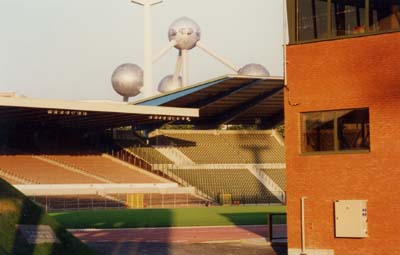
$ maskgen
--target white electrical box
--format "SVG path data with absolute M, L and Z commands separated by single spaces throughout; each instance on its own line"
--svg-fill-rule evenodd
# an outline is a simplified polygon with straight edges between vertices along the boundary
M 363 238 L 368 237 L 367 212 L 367 200 L 339 200 L 335 202 L 335 237 L 359 238 Z

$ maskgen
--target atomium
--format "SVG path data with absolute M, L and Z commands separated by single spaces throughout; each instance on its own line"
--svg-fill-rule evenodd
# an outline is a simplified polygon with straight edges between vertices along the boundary
M 263 66 L 259 64 L 251 63 L 252 64 L 248 64 L 239 69 L 238 73 L 239 75 L 254 76 L 270 76 L 270 74 L 268 70 Z
M 195 47 L 197 42 L 201 39 L 201 30 L 199 25 L 193 20 L 186 17 L 181 17 L 173 22 L 170 26 L 168 34 L 169 41 L 175 41 L 176 43 L 175 48 L 182 50 L 189 50 Z
M 181 87 L 182 87 L 182 78 L 180 77 L 176 80 L 178 81 L 174 83 L 173 78 L 174 76 L 172 75 L 168 75 L 161 80 L 158 86 L 158 91 L 162 93 L 164 93 L 175 90 Z
M 202 50 L 207 54 L 212 57 L 216 59 L 226 66 L 231 69 L 236 73 L 238 72 L 239 68 L 228 61 L 224 58 L 218 55 L 208 48 L 205 44 L 201 42 L 201 30 L 198 24 L 194 21 L 189 18 L 185 17 L 181 17 L 173 22 L 170 27 L 168 33 L 169 40 L 169 44 L 158 53 L 153 59 L 153 63 L 159 59 L 167 52 L 174 47 L 180 51 L 177 58 L 175 71 L 174 73 L 175 77 L 181 74 L 182 78 L 182 85 L 184 86 L 188 85 L 188 77 L 189 73 L 188 60 L 188 52 L 192 49 L 196 47 Z M 159 87 L 159 91 L 163 91 L 163 86 Z
M 116 68 L 112 75 L 112 85 L 115 91 L 122 96 L 126 98 L 135 96 L 139 94 L 140 90 L 143 86 L 143 70 L 138 66 L 134 64 L 127 63 L 121 65 Z
M 245 66 L 240 69 L 226 59 L 220 56 L 207 47 L 201 40 L 201 28 L 195 21 L 187 17 L 181 17 L 172 22 L 169 28 L 168 33 L 169 43 L 156 54 L 152 55 L 150 51 L 151 42 L 150 41 L 150 31 L 145 29 L 145 58 L 144 65 L 146 77 L 143 82 L 143 72 L 138 66 L 131 64 L 120 65 L 113 73 L 112 82 L 114 88 L 120 95 L 124 96 L 126 102 L 128 97 L 138 95 L 145 81 L 146 91 L 151 89 L 152 65 L 174 47 L 179 51 L 176 62 L 174 74 L 164 77 L 160 82 L 158 86 L 158 91 L 162 93 L 168 92 L 189 84 L 189 64 L 188 59 L 189 51 L 196 47 L 200 49 L 207 54 L 220 62 L 237 74 L 249 76 L 270 76 L 268 70 L 261 65 L 255 64 L 250 64 Z M 132 2 L 144 5 L 148 8 L 153 4 L 144 4 L 153 1 L 152 3 L 159 3 L 163 0 L 132 0 Z M 145 13 L 145 20 L 149 19 L 150 14 L 148 10 Z M 148 28 L 150 24 L 146 23 L 145 27 Z

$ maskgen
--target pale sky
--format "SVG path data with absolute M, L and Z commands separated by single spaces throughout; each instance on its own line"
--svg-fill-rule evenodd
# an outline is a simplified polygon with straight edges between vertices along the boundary
M 112 89 L 111 80 L 112 73 L 117 66 L 124 63 L 135 63 L 143 68 L 143 8 L 126 0 L 0 0 L 0 92 L 10 91 L 30 97 L 60 99 L 94 99 L 121 100 L 120 96 Z M 282 75 L 282 26 L 282 0 L 166 0 L 161 4 L 153 7 L 152 15 L 153 52 L 155 53 L 168 44 L 168 27 L 176 19 L 184 15 L 193 19 L 200 25 L 202 32 L 201 41 L 214 51 L 239 67 L 249 63 L 258 63 L 264 65 L 272 75 L 278 76 Z M 189 83 L 192 84 L 233 72 L 198 49 L 194 49 L 189 52 Z M 173 49 L 153 66 L 153 86 L 155 91 L 160 80 L 165 76 L 173 73 L 178 50 Z M 134 101 L 141 96 L 129 100 Z

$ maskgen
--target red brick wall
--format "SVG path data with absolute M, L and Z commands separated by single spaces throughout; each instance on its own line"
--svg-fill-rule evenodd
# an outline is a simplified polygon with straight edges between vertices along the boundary
M 333 249 L 337 255 L 348 254 L 400 254 L 400 33 L 388 34 L 289 46 L 287 52 L 288 67 L 287 74 L 290 96 L 285 92 L 286 156 L 287 166 L 288 230 L 289 248 L 301 248 L 300 207 L 300 196 L 306 196 L 306 248 Z M 300 152 L 300 125 L 299 120 L 300 112 L 362 107 L 370 107 L 370 127 L 371 149 L 370 153 L 302 156 Z M 334 238 L 334 201 L 341 199 L 368 199 L 368 217 L 369 237 L 364 239 Z M 288 105 L 289 98 L 292 103 L 299 103 L 298 107 Z

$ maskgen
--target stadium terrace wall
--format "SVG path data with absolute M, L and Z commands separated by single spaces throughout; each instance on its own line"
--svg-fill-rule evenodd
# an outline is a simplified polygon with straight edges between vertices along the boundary
M 310 252 L 306 254 L 335 254 L 339 255 L 356 254 L 400 254 L 400 204 L 398 200 L 400 196 L 399 182 L 400 178 L 400 144 L 399 140 L 400 134 L 400 33 L 386 34 L 287 46 L 287 72 L 288 86 L 285 93 L 285 130 L 287 185 L 288 240 L 289 254 L 298 254 L 301 247 L 301 213 L 300 198 L 305 195 L 305 236 L 306 248 L 320 250 L 315 253 Z M 300 113 L 304 112 L 369 107 L 370 131 L 370 151 L 361 153 L 334 153 L 307 155 L 301 154 L 300 135 Z M 363 199 L 368 200 L 368 226 L 369 238 L 335 238 L 334 200 Z

